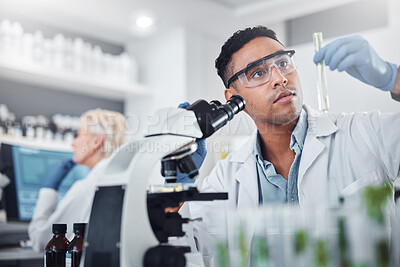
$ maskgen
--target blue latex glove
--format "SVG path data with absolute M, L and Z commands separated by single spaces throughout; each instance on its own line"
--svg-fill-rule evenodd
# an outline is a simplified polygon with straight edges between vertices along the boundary
M 196 142 L 198 146 L 197 150 L 192 154 L 192 158 L 194 162 L 198 169 L 199 169 L 204 161 L 205 158 L 207 153 L 206 146 L 206 139 L 197 139 Z M 195 179 L 188 178 L 187 174 L 181 173 L 178 168 L 177 173 L 177 183 L 193 183 Z M 179 105 L 178 108 L 185 108 L 190 105 L 188 102 L 184 102 Z
M 330 67 L 330 70 L 346 71 L 350 75 L 367 84 L 371 85 L 384 91 L 389 91 L 394 88 L 397 74 L 397 65 L 387 62 L 380 58 L 375 51 L 364 38 L 359 35 L 353 35 L 332 41 L 317 52 L 314 57 L 314 63 L 318 64 L 321 60 L 325 60 L 325 64 Z
M 60 161 L 52 165 L 50 169 L 48 171 L 46 179 L 44 182 L 43 187 L 51 188 L 57 191 L 62 181 L 68 173 L 76 164 L 75 162 L 71 160 L 66 160 L 68 161 Z

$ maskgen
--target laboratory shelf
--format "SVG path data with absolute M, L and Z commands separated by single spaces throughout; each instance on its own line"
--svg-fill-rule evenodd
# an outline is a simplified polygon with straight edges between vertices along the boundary
M 111 100 L 124 100 L 129 96 L 151 96 L 151 93 L 147 91 L 144 85 L 137 83 L 119 83 L 101 78 L 97 79 L 86 75 L 55 69 L 50 69 L 31 64 L 23 64 L 16 62 L 0 61 L 0 78 L 3 79 L 18 82 L 29 85 L 35 85 L 50 89 L 60 90 Z
M 46 142 L 44 141 L 31 138 L 23 137 L 16 137 L 0 136 L 0 143 L 18 146 L 33 148 L 45 150 L 57 151 L 66 152 L 73 152 L 71 144 L 66 143 L 62 142 Z

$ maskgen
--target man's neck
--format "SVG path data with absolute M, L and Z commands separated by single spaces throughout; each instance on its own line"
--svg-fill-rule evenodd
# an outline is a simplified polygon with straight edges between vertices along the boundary
M 261 147 L 263 158 L 271 162 L 277 161 L 286 155 L 291 154 L 290 144 L 291 138 L 292 133 L 298 122 L 299 118 L 293 121 L 286 124 L 281 125 L 263 124 L 256 124 L 260 135 L 261 141 L 260 147 Z

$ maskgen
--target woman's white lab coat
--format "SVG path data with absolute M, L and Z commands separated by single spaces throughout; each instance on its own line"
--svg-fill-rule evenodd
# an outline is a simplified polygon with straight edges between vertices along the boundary
M 86 178 L 76 182 L 72 186 L 65 195 L 58 205 L 57 204 L 58 194 L 56 190 L 49 188 L 42 188 L 39 193 L 39 197 L 34 211 L 32 220 L 29 225 L 28 230 L 29 236 L 32 244 L 32 248 L 37 251 L 43 251 L 46 245 L 52 236 L 52 224 L 57 223 L 62 223 L 67 224 L 67 235 L 68 240 L 72 240 L 73 236 L 73 223 L 88 223 L 92 205 L 92 204 L 99 175 L 107 164 L 108 159 L 103 159 L 95 165 Z
M 337 114 L 323 114 L 304 106 L 308 115 L 308 129 L 299 166 L 298 187 L 299 203 L 301 207 L 315 206 L 338 203 L 338 196 L 350 196 L 366 186 L 372 184 L 376 184 L 386 181 L 394 182 L 400 175 L 400 114 L 382 114 L 377 111 L 365 113 Z M 259 198 L 256 162 L 253 151 L 256 134 L 254 134 L 246 144 L 239 150 L 230 154 L 225 160 L 219 161 L 209 176 L 202 182 L 201 192 L 228 192 L 230 198 L 226 201 L 200 202 L 189 202 L 189 208 L 192 218 L 202 217 L 204 221 L 194 226 L 194 234 L 197 240 L 197 244 L 207 262 L 212 253 L 207 245 L 209 236 L 204 233 L 214 231 L 214 225 L 219 223 L 214 216 L 218 207 L 243 209 L 253 208 L 259 205 Z

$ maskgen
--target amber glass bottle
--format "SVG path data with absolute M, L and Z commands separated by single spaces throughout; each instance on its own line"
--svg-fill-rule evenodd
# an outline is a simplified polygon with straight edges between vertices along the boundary
M 86 223 L 74 223 L 73 228 L 73 230 L 75 235 L 72 241 L 71 241 L 66 254 L 66 267 L 79 267 L 80 262 L 82 253 L 84 248 L 84 238 L 86 226 Z
M 67 229 L 67 224 L 53 224 L 52 230 L 53 232 L 53 236 L 46 246 L 45 251 L 45 267 L 65 267 L 66 262 L 65 261 L 65 256 L 68 248 L 69 242 L 65 236 Z

